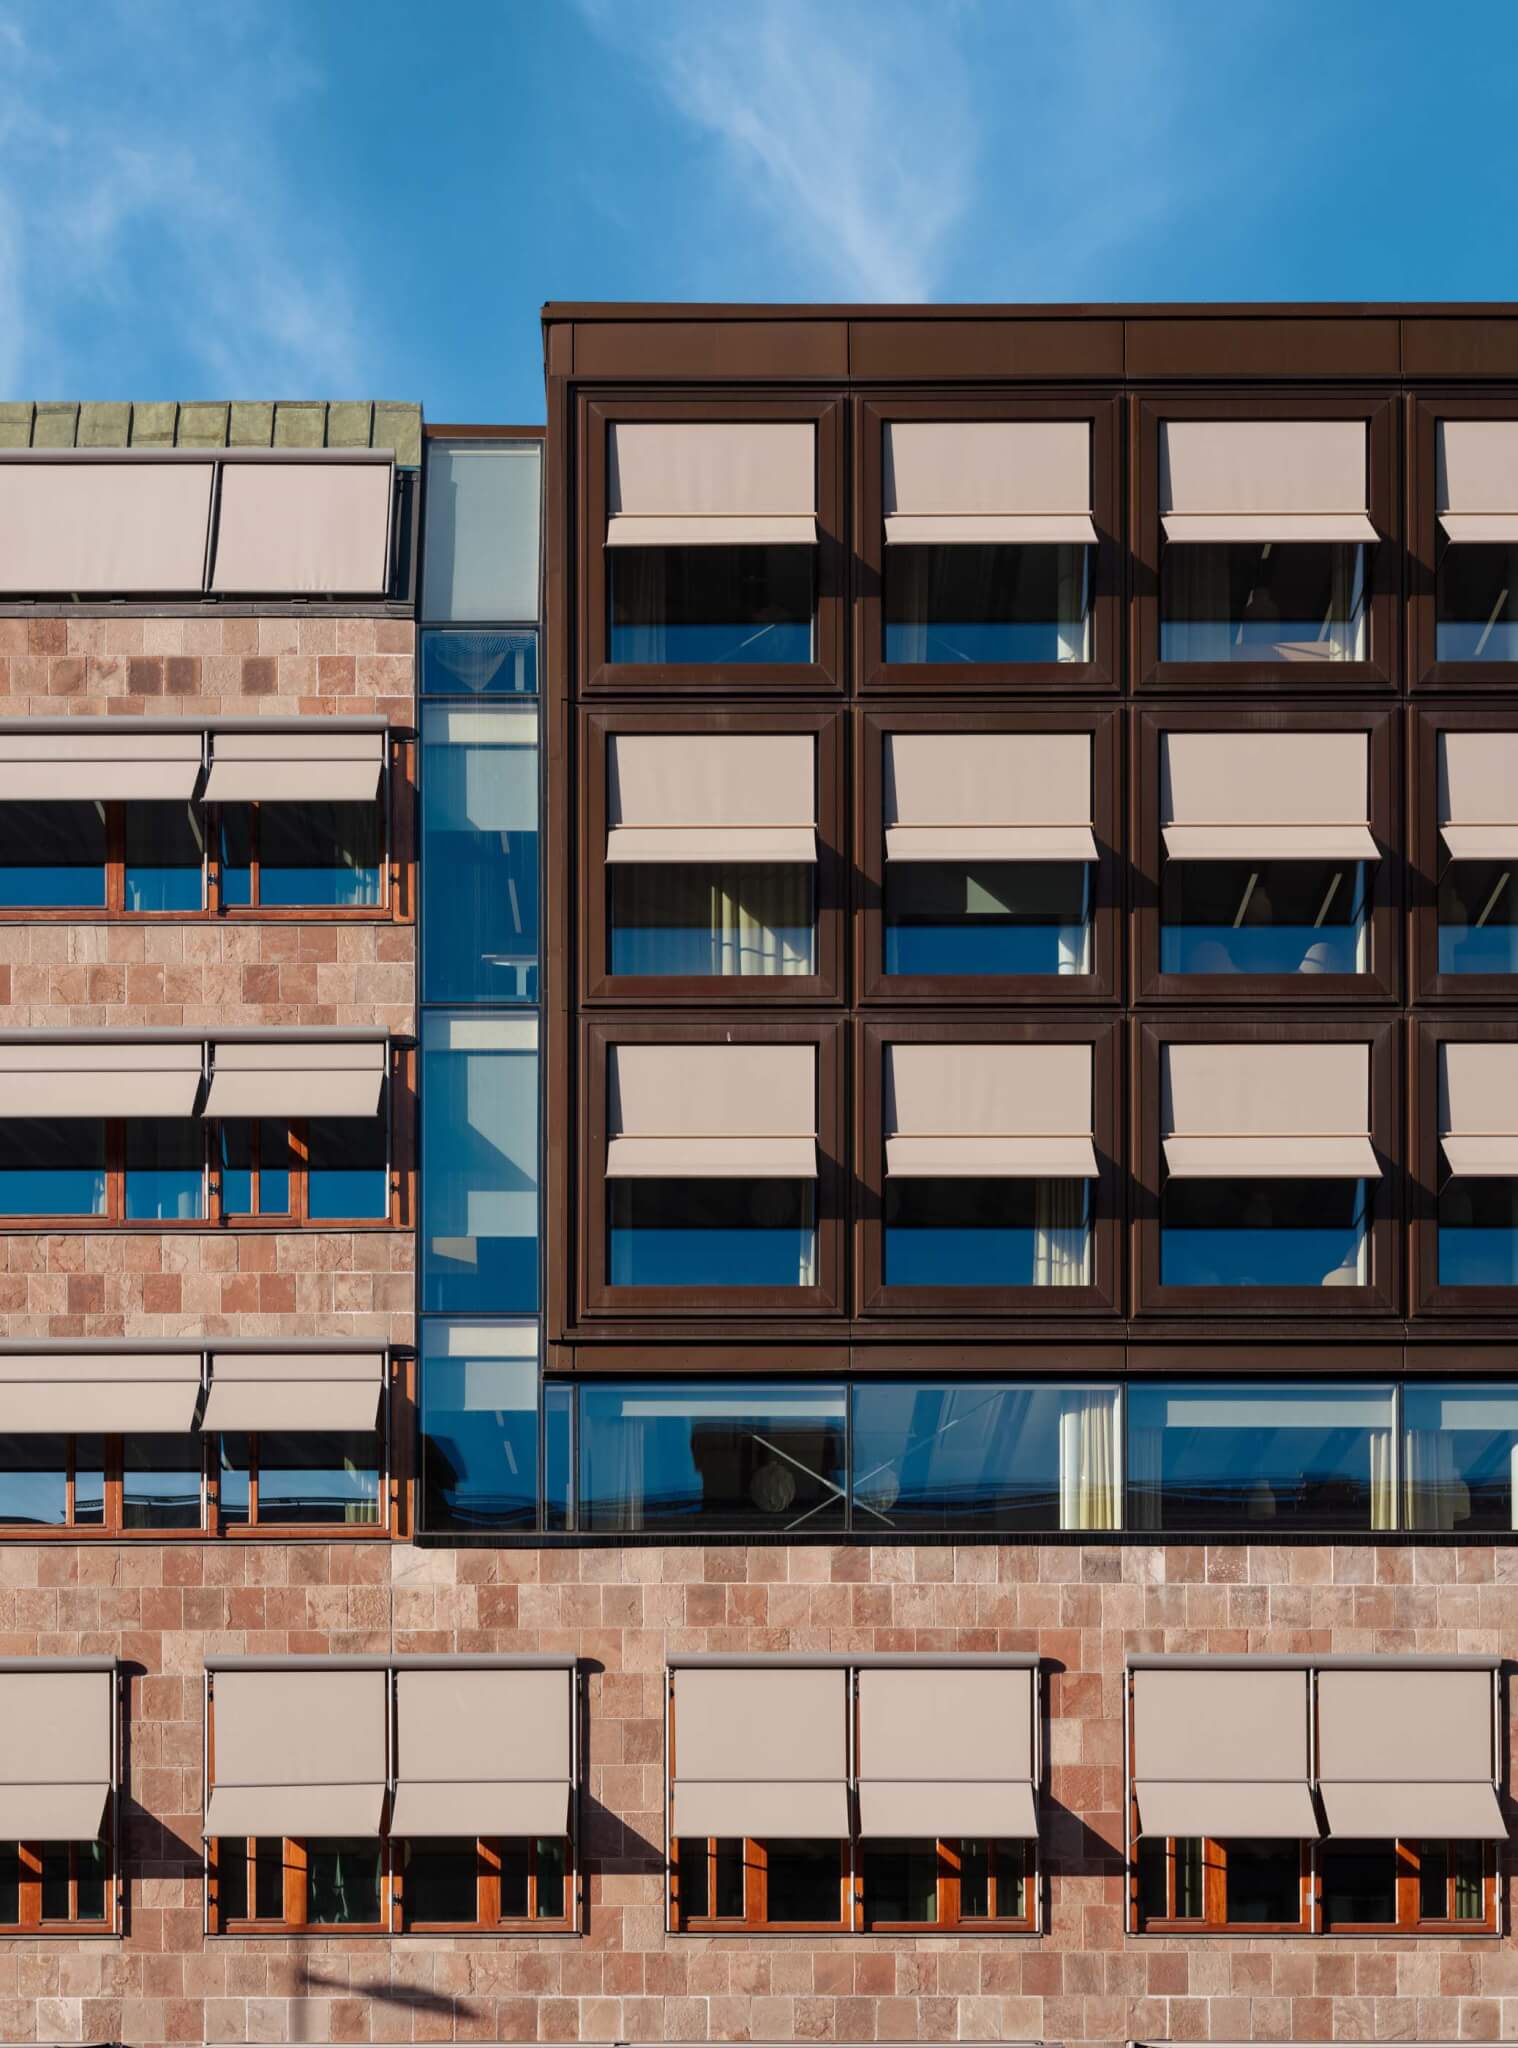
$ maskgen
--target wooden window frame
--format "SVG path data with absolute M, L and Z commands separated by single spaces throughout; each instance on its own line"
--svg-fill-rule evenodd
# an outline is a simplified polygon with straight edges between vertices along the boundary
M 732 1020 L 636 1017 L 580 1020 L 582 1200 L 576 1205 L 577 1255 L 583 1313 L 598 1320 L 620 1318 L 715 1319 L 727 1326 L 733 1314 L 794 1322 L 843 1314 L 847 1167 L 843 1021 L 799 1017 L 768 1022 L 742 1015 Z M 608 1075 L 610 1050 L 620 1044 L 724 1044 L 805 1044 L 817 1047 L 818 1151 L 815 1209 L 817 1283 L 812 1287 L 698 1288 L 612 1286 L 609 1279 L 609 1205 L 605 1170 L 609 1132 Z
M 1399 1017 L 1301 1014 L 1293 1012 L 1254 1010 L 1136 1018 L 1133 1059 L 1134 1142 L 1132 1172 L 1135 1316 L 1234 1323 L 1243 1318 L 1256 1327 L 1262 1316 L 1291 1320 L 1294 1342 L 1318 1323 L 1326 1334 L 1353 1320 L 1375 1320 L 1395 1315 L 1402 1296 L 1402 1224 L 1404 1212 Z M 1161 1113 L 1162 1048 L 1171 1043 L 1308 1044 L 1368 1043 L 1370 1050 L 1370 1137 L 1383 1169 L 1367 1234 L 1372 1280 L 1364 1287 L 1185 1287 L 1160 1283 L 1160 1193 L 1163 1176 Z
M 1438 963 L 1438 884 L 1446 862 L 1438 818 L 1438 757 L 1441 738 L 1448 733 L 1518 733 L 1518 707 L 1493 702 L 1489 709 L 1436 703 L 1410 708 L 1408 854 L 1407 863 L 1411 938 L 1410 955 L 1413 1000 L 1459 1006 L 1505 1006 L 1518 997 L 1518 975 L 1441 973 Z
M 770 1920 L 768 1913 L 768 1851 L 765 1839 L 743 1838 L 744 1914 L 739 1918 L 712 1915 L 685 1919 L 680 1903 L 678 1869 L 679 1839 L 671 1838 L 670 1908 L 672 1932 L 692 1934 L 765 1931 L 792 1934 L 836 1934 L 857 1932 L 855 1905 L 856 1881 L 851 1870 L 850 1843 L 844 1838 L 837 1842 L 839 1866 L 839 1917 L 832 1921 Z M 707 1838 L 710 1886 L 714 1882 L 715 1842 L 720 1838 Z
M 861 1006 L 932 1003 L 958 1008 L 1011 1003 L 1068 1007 L 1117 1001 L 1122 986 L 1123 852 L 1120 713 L 1079 703 L 1060 710 L 987 705 L 986 709 L 860 705 L 855 712 L 855 789 L 859 792 L 854 847 L 859 879 L 856 955 Z M 897 734 L 1084 734 L 1090 735 L 1094 831 L 1099 857 L 1093 868 L 1091 896 L 1092 973 L 1085 975 L 907 976 L 885 972 L 885 882 L 884 750 L 887 736 Z
M 397 1535 L 397 1478 L 393 1464 L 388 1381 L 380 1402 L 376 1427 L 378 1478 L 375 1520 L 353 1523 L 261 1520 L 259 1510 L 260 1435 L 261 1431 L 225 1432 L 215 1430 L 204 1432 L 207 1447 L 205 1461 L 205 1536 L 231 1542 L 255 1542 L 299 1540 L 327 1542 L 390 1541 Z M 222 1516 L 220 1498 L 220 1437 L 230 1432 L 250 1438 L 248 1520 L 234 1523 Z M 311 1432 L 329 1436 L 350 1432 Z
M 266 1935 L 310 1934 L 332 1939 L 390 1934 L 393 1926 L 393 1899 L 383 1836 L 374 1838 L 379 1857 L 379 1888 L 380 1918 L 374 1922 L 309 1924 L 307 1916 L 309 1900 L 308 1855 L 305 1838 L 281 1837 L 283 1877 L 283 1915 L 279 1920 L 252 1915 L 223 1922 L 220 1907 L 221 1838 L 211 1838 L 206 1845 L 208 1930 L 211 1934 L 250 1938 Z M 256 1847 L 259 1837 L 228 1837 L 246 1842 L 248 1901 L 256 1904 Z
M 538 1880 L 536 1842 L 528 1840 L 528 1915 L 504 1917 L 499 1911 L 502 1838 L 476 1840 L 478 1912 L 473 1920 L 442 1922 L 409 1920 L 406 1909 L 404 1841 L 385 1833 L 375 1838 L 379 1859 L 381 1917 L 377 1921 L 358 1923 L 309 1923 L 308 1853 L 305 1838 L 282 1838 L 284 1912 L 279 1919 L 255 1915 L 223 1920 L 220 1908 L 221 1840 L 213 1838 L 207 1845 L 208 1934 L 242 1939 L 297 1934 L 336 1939 L 359 1936 L 479 1934 L 548 1935 L 574 1933 L 577 1878 L 573 1835 L 565 1836 L 564 1914 L 548 1918 L 535 1917 Z M 248 1901 L 255 1899 L 256 1837 L 236 1837 L 246 1842 Z
M 580 917 L 580 983 L 586 1002 L 619 1005 L 698 1002 L 778 1005 L 842 1001 L 849 880 L 847 861 L 844 728 L 842 711 L 797 706 L 794 710 L 724 704 L 720 709 L 693 705 L 679 711 L 625 708 L 584 711 L 581 715 L 581 772 L 579 777 Z M 814 917 L 816 974 L 808 976 L 693 976 L 613 975 L 609 968 L 611 870 L 607 864 L 609 740 L 628 733 L 752 735 L 807 733 L 815 737 L 817 790 L 817 852 Z
M 1134 980 L 1136 1002 L 1214 1008 L 1232 1003 L 1302 1006 L 1395 1004 L 1401 992 L 1401 776 L 1400 721 L 1389 707 L 1291 708 L 1288 719 L 1279 708 L 1250 704 L 1205 710 L 1189 705 L 1159 710 L 1140 706 L 1134 712 L 1133 811 L 1136 827 L 1133 869 Z M 1165 734 L 1282 732 L 1365 732 L 1368 740 L 1369 824 L 1382 854 L 1371 874 L 1368 911 L 1371 968 L 1364 974 L 1182 974 L 1161 972 L 1162 883 L 1165 858 L 1161 809 L 1162 742 Z
M 926 398 L 913 391 L 855 398 L 855 501 L 858 508 L 855 560 L 856 663 L 859 689 L 870 694 L 993 693 L 999 697 L 1072 692 L 1118 692 L 1122 677 L 1122 532 L 1119 450 L 1120 399 L 1111 392 L 1075 391 L 1034 395 L 1006 392 Z M 888 663 L 884 660 L 884 429 L 888 422 L 998 422 L 1079 420 L 1091 423 L 1091 511 L 1097 534 L 1091 594 L 1091 660 L 1080 663 L 1047 662 L 966 664 Z
M 1330 393 L 1246 394 L 1221 388 L 1214 394 L 1201 394 L 1193 387 L 1138 395 L 1131 411 L 1130 512 L 1134 687 L 1141 691 L 1220 692 L 1227 696 L 1314 697 L 1326 692 L 1390 691 L 1398 687 L 1401 670 L 1402 533 L 1397 488 L 1398 403 L 1389 391 L 1351 390 Z M 1168 420 L 1365 420 L 1368 426 L 1368 513 L 1380 539 L 1369 551 L 1368 610 L 1369 660 L 1318 665 L 1284 662 L 1163 662 L 1159 656 L 1160 555 L 1163 541 L 1159 503 L 1159 426 Z
M 634 401 L 613 394 L 579 396 L 577 549 L 581 688 L 590 693 L 654 691 L 664 695 L 836 694 L 843 689 L 847 570 L 843 400 L 835 394 L 804 391 L 756 399 L 751 392 L 714 392 Z M 776 664 L 614 663 L 610 661 L 605 538 L 608 514 L 607 461 L 610 426 L 615 423 L 802 422 L 816 424 L 818 489 L 814 661 Z
M 66 1494 L 69 1520 L 53 1528 L 26 1524 L 0 1524 L 0 1543 L 84 1542 L 103 1538 L 116 1542 L 172 1543 L 177 1540 L 203 1540 L 211 1529 L 204 1448 L 201 1461 L 201 1517 L 194 1529 L 161 1527 L 127 1528 L 124 1524 L 123 1438 L 120 1432 L 104 1432 L 104 1515 L 100 1523 L 81 1523 L 74 1520 L 78 1437 L 91 1432 L 49 1432 L 64 1436 L 67 1446 L 67 1471 Z M 204 1446 L 199 1428 L 183 1433 Z
M 34 1935 L 103 1938 L 118 1935 L 120 1886 L 111 1828 L 113 1801 L 108 1801 L 104 1834 L 100 1838 L 106 1849 L 103 1878 L 105 1913 L 96 1921 L 77 1917 L 78 1868 L 80 1843 L 65 1844 L 69 1852 L 69 1914 L 62 1918 L 44 1918 L 42 1910 L 43 1880 L 43 1842 L 18 1842 L 17 1847 L 21 1873 L 18 1889 L 18 1920 L 0 1924 L 0 1939 L 26 1938 Z
M 1396 1919 L 1391 1922 L 1333 1922 L 1327 1917 L 1322 1865 L 1324 1851 L 1332 1848 L 1328 1841 L 1318 1845 L 1316 1880 L 1318 1891 L 1318 1921 L 1321 1932 L 1329 1936 L 1367 1935 L 1390 1939 L 1408 1935 L 1473 1936 L 1497 1934 L 1497 1860 L 1492 1843 L 1478 1843 L 1482 1853 L 1482 1917 L 1478 1920 L 1453 1918 L 1455 1875 L 1452 1855 L 1446 1877 L 1446 1917 L 1423 1919 L 1420 1909 L 1420 1843 L 1397 1839 L 1392 1844 L 1396 1867 L 1395 1886 Z M 1446 1842 L 1447 1851 L 1459 1845 Z
M 933 1922 L 897 1921 L 870 1917 L 864 1883 L 863 1861 L 868 1845 L 860 1844 L 858 1891 L 859 1929 L 866 1933 L 909 1935 L 915 1933 L 1002 1933 L 1037 1934 L 1035 1855 L 1030 1855 L 1028 1842 L 989 1841 L 988 1915 L 961 1917 L 960 1902 L 962 1842 L 941 1838 L 937 1843 L 937 1917 Z M 1023 1891 L 1023 1913 L 1014 1915 L 999 1912 L 1000 1865 L 1012 1849 L 1022 1850 L 1022 1868 L 1017 1880 Z
M 929 1019 L 918 1014 L 903 1020 L 863 1019 L 857 1067 L 859 1154 L 856 1165 L 855 1261 L 860 1316 L 935 1318 L 1019 1315 L 1062 1322 L 1077 1316 L 1115 1316 L 1121 1313 L 1123 1227 L 1121 1097 L 1123 1022 L 1113 1017 L 981 1013 Z M 1092 1051 L 1093 1133 L 1100 1175 L 1092 1185 L 1091 1282 L 1083 1287 L 983 1286 L 925 1288 L 887 1285 L 884 1277 L 885 1131 L 885 1048 L 892 1043 L 954 1046 L 989 1042 L 1004 1044 L 1090 1044 Z
M 1409 1178 L 1410 1264 L 1413 1315 L 1459 1318 L 1498 1317 L 1512 1319 L 1518 1312 L 1518 1286 L 1441 1286 L 1438 1276 L 1438 1193 L 1447 1176 L 1439 1129 L 1439 1048 L 1450 1043 L 1510 1044 L 1518 1057 L 1518 1028 L 1510 1018 L 1463 1016 L 1415 1019 L 1413 1030 L 1411 1106 L 1412 1152 Z
M 393 1869 L 392 1884 L 398 1932 L 430 1935 L 479 1932 L 500 1932 L 522 1934 L 573 1933 L 576 1878 L 573 1834 L 562 1837 L 566 1844 L 563 1880 L 564 1912 L 558 1916 L 538 1918 L 538 1838 L 481 1838 L 475 1843 L 478 1911 L 473 1921 L 411 1920 L 406 1909 L 404 1839 L 388 1838 Z M 525 1842 L 528 1860 L 527 1885 L 527 1911 L 525 1916 L 503 1915 L 500 1910 L 501 1873 L 503 1843 L 519 1839 Z
M 1518 681 L 1518 662 L 1440 662 L 1437 657 L 1437 567 L 1441 552 L 1437 505 L 1437 425 L 1440 420 L 1518 420 L 1518 399 L 1510 388 L 1483 397 L 1468 390 L 1418 394 L 1409 398 L 1407 412 L 1407 517 L 1409 686 L 1421 694 L 1455 691 L 1479 696 L 1492 691 L 1510 692 Z
M 1299 1918 L 1293 1922 L 1230 1922 L 1226 1915 L 1227 1842 L 1216 1838 L 1202 1838 L 1203 1914 L 1198 1917 L 1182 1917 L 1175 1914 L 1176 1837 L 1165 1837 L 1167 1916 L 1155 1919 L 1144 1917 L 1139 1872 L 1139 1838 L 1135 1831 L 1130 1862 L 1130 1891 L 1134 1932 L 1143 1935 L 1186 1936 L 1199 1933 L 1257 1937 L 1314 1933 L 1316 1892 L 1311 1843 L 1299 1843 Z

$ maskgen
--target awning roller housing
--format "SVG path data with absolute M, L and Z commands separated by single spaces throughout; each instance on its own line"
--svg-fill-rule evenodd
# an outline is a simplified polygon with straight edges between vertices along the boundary
M 816 429 L 811 421 L 764 421 L 756 422 L 618 422 L 611 425 L 608 447 L 608 546 L 813 545 L 816 540 Z
M 1518 1176 L 1518 1042 L 1462 1041 L 1446 1040 L 1438 1047 L 1439 1127 L 1442 1146 L 1452 1174 L 1486 1178 Z
M 1368 736 L 1362 732 L 1170 732 L 1161 735 L 1161 818 L 1166 855 L 1176 860 L 1376 860 L 1379 854 L 1368 824 Z
M 1092 826 L 1091 738 L 1087 733 L 895 732 L 885 735 L 882 765 L 887 861 L 936 861 L 1095 862 L 1097 851 Z
M 886 423 L 883 457 L 885 532 L 887 545 L 1093 544 L 1097 537 L 1091 514 L 1091 429 L 1089 421 L 899 421 Z
M 1089 1044 L 944 1044 L 901 1042 L 886 1046 L 885 1075 L 886 1171 L 893 1178 L 1097 1178 L 1093 1139 L 1092 1050 Z
M 614 1178 L 814 1178 L 816 1174 L 816 1048 L 811 1044 L 619 1044 L 609 1049 L 607 1177 Z
M 1368 516 L 1368 430 L 1364 418 L 1343 420 L 1264 420 L 1170 419 L 1160 423 L 1160 511 L 1167 542 L 1373 542 L 1379 537 Z
M 1368 1043 L 1174 1043 L 1163 1047 L 1161 1113 L 1167 1172 L 1178 1178 L 1378 1178 L 1381 1172 L 1369 1139 L 1370 1049 Z
M 677 864 L 739 862 L 810 863 L 816 861 L 816 779 L 814 734 L 800 733 L 631 733 L 610 735 L 608 746 L 608 862 Z

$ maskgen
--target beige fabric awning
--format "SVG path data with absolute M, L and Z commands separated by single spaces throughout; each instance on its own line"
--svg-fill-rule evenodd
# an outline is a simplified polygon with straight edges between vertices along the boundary
M 0 459 L 0 595 L 94 594 L 127 595 L 199 593 L 203 590 L 213 468 L 211 462 L 162 461 L 147 456 L 92 462 L 65 455 L 58 459 Z
M 40 1662 L 35 1670 L 0 1672 L 0 1727 L 6 1732 L 0 1760 L 0 1840 L 88 1842 L 100 1838 L 115 1773 L 116 1676 L 114 1671 L 49 1670 Z
M 388 1672 L 383 1669 L 221 1669 L 213 1676 L 212 1778 L 205 1824 L 206 1837 L 263 1835 L 373 1837 L 379 1835 L 388 1784 Z
M 892 1178 L 1096 1178 L 1098 1173 L 1092 1134 L 1092 1057 L 1090 1045 L 897 1043 L 886 1046 L 885 1081 L 886 1172 Z
M 402 1669 L 397 1675 L 396 1788 L 391 1830 L 394 1837 L 555 1837 L 567 1834 L 573 1774 L 571 1743 L 571 1672 L 567 1669 Z
M 195 793 L 203 758 L 203 737 L 200 729 L 176 733 L 21 732 L 13 729 L 0 734 L 0 801 L 189 801 Z
M 388 541 L 393 469 L 390 461 L 359 461 L 334 455 L 294 460 L 229 460 L 223 463 L 211 589 L 220 594 L 308 594 L 383 595 L 388 587 Z
M 885 735 L 883 793 L 888 861 L 1095 861 L 1098 856 L 1092 828 L 1091 743 L 1089 734 L 896 732 Z
M 194 1112 L 202 1076 L 203 1048 L 199 1043 L 107 1043 L 0 1044 L 0 1118 L 188 1117 Z
M 675 1710 L 673 1741 L 673 1835 L 702 1837 L 845 1838 L 849 1831 L 847 1784 L 847 1672 L 841 1668 L 810 1669 L 787 1666 L 774 1669 L 681 1667 L 674 1672 Z
M 1163 1048 L 1161 1113 L 1166 1168 L 1175 1178 L 1380 1178 L 1380 1170 L 1368 1136 L 1370 1055 L 1368 1044 L 1261 1044 L 1173 1043 Z
M 1374 541 L 1379 537 L 1368 516 L 1368 438 L 1365 420 L 1211 420 L 1164 420 L 1160 426 L 1160 511 L 1168 542 Z
M 607 546 L 699 546 L 759 544 L 811 545 L 816 541 L 816 465 L 814 424 L 804 422 L 614 422 L 609 435 Z
M 1436 421 L 1436 504 L 1440 522 L 1451 542 L 1461 543 L 1518 543 L 1518 420 L 1454 420 Z
M 1091 516 L 1091 430 L 1088 420 L 1067 421 L 991 421 L 889 422 L 885 427 L 883 477 L 886 542 L 893 545 L 1095 543 L 1097 536 Z
M 1518 1175 L 1518 1042 L 1444 1042 L 1438 1047 L 1438 1106 L 1440 1138 L 1451 1172 L 1459 1176 L 1498 1177 Z
M 83 1432 L 181 1434 L 193 1429 L 201 1382 L 200 1353 L 96 1354 L 40 1351 L 33 1354 L 0 1356 L 0 1413 L 6 1433 L 24 1435 Z
M 293 1039 L 289 1042 L 218 1042 L 214 1045 L 210 1085 L 204 1114 L 211 1117 L 372 1117 L 378 1115 L 387 1062 L 387 1044 L 374 1040 L 334 1041 Z
M 1375 860 L 1380 857 L 1368 823 L 1368 736 L 1362 732 L 1250 732 L 1168 732 L 1161 734 L 1161 818 L 1166 855 L 1181 860 L 1288 859 Z
M 858 1768 L 860 1832 L 863 1837 L 1029 1839 L 1037 1835 L 1033 1733 L 1037 1708 L 1034 1669 L 937 1666 L 926 1660 L 923 1669 L 866 1667 L 860 1671 Z
M 816 1174 L 816 1049 L 813 1045 L 717 1044 L 616 1045 L 609 1052 L 607 1176 L 614 1178 L 814 1178 Z
M 385 750 L 385 735 L 378 732 L 311 732 L 303 733 L 226 733 L 213 735 L 210 767 L 205 790 L 207 800 L 222 802 L 372 802 L 377 797 Z
M 695 733 L 613 734 L 608 740 L 608 863 L 776 862 L 807 863 L 816 861 L 816 784 L 814 735 L 805 733 Z
M 376 1428 L 385 1379 L 384 1353 L 289 1352 L 213 1352 L 210 1384 L 203 1425 L 207 1430 L 366 1431 Z
M 1490 1669 L 1413 1670 L 1323 1669 L 1318 1676 L 1319 1777 L 1329 1834 L 1343 1838 L 1416 1838 L 1430 1836 L 1461 1840 L 1507 1840 L 1507 1831 L 1495 1790 L 1494 1675 Z
M 1439 827 L 1451 857 L 1457 860 L 1518 858 L 1518 732 L 1446 732 L 1438 734 L 1437 777 Z
M 1142 1834 L 1283 1839 L 1313 1839 L 1320 1834 L 1310 1790 L 1310 1702 L 1307 1670 L 1150 1668 L 1133 1671 L 1132 1772 Z

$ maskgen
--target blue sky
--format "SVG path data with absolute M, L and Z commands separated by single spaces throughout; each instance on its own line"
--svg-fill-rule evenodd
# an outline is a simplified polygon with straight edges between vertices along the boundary
M 31 397 L 420 397 L 431 419 L 528 422 L 543 416 L 538 309 L 545 298 L 967 300 L 1518 298 L 1518 23 L 1508 0 L 659 0 L 0 0 L 0 396 Z

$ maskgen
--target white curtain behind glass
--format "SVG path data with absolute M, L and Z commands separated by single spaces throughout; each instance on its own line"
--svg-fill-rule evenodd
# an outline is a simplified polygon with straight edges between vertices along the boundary
M 1119 1527 L 1119 1501 L 1117 1395 L 1115 1389 L 1062 1389 L 1059 1422 L 1060 1463 L 1060 1527 L 1069 1530 L 1105 1530 Z
M 1043 1286 L 1077 1286 L 1090 1284 L 1090 1246 L 1088 1222 L 1088 1184 L 1082 1180 L 1041 1180 L 1034 1183 L 1034 1234 L 1033 1284 Z

